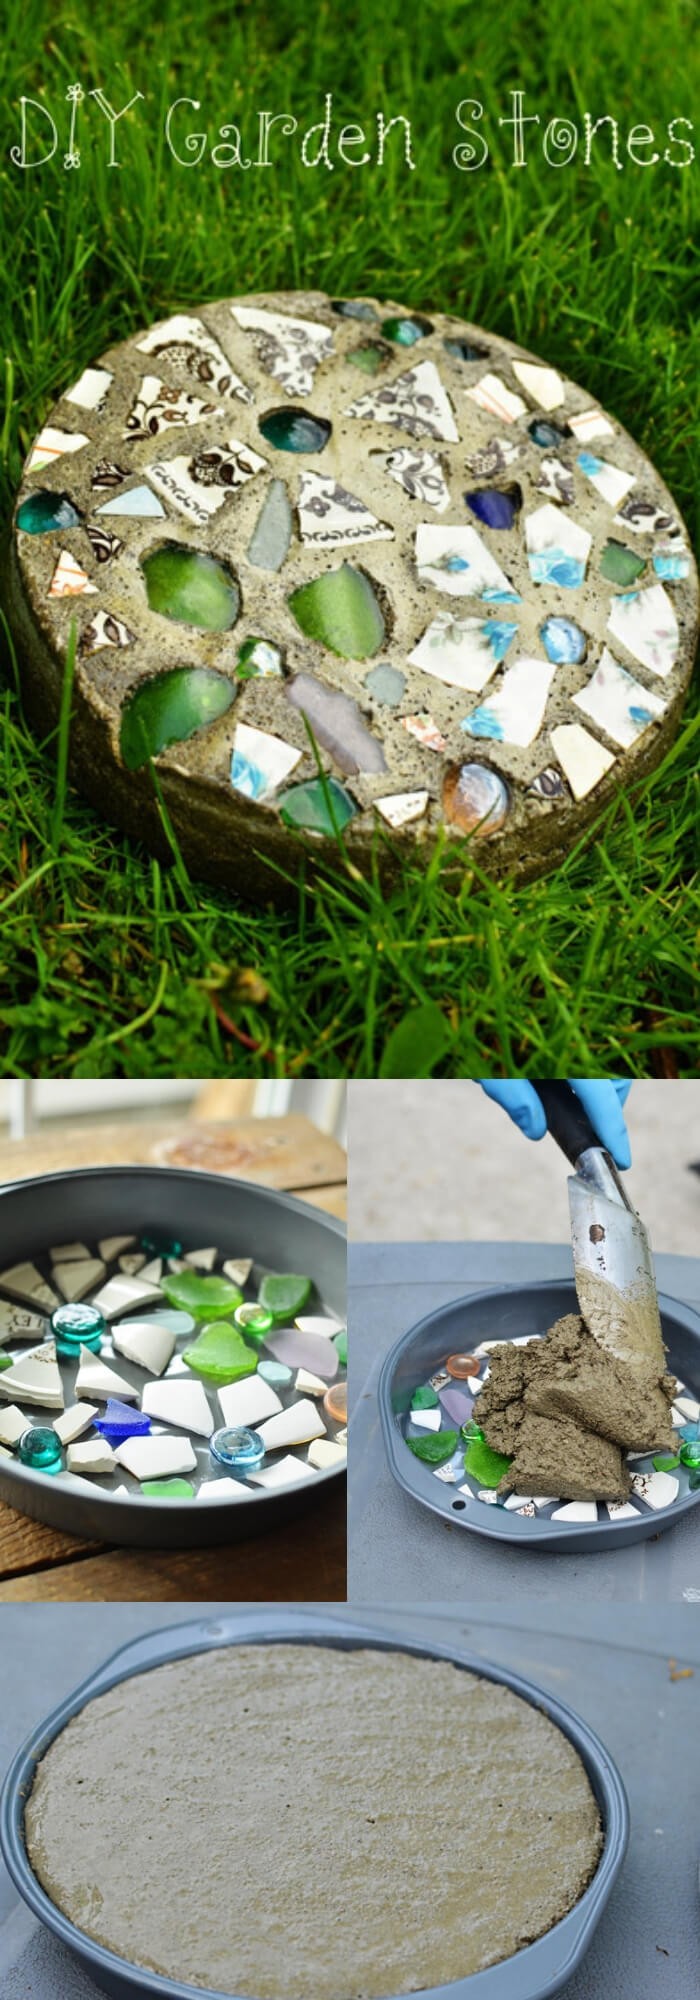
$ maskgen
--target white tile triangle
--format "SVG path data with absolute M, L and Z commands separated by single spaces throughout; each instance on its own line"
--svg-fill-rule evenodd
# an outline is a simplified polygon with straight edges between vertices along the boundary
M 0 1372 L 0 1393 L 13 1403 L 16 1397 L 21 1401 L 61 1410 L 65 1405 L 60 1370 L 57 1363 L 55 1341 L 51 1341 L 22 1358 L 9 1369 Z
M 268 1467 L 263 1467 L 259 1472 L 252 1472 L 248 1475 L 250 1483 L 266 1488 L 283 1487 L 314 1477 L 314 1471 L 309 1465 L 295 1458 L 290 1454 Z
M 113 1261 L 123 1251 L 131 1249 L 136 1244 L 136 1238 L 131 1234 L 130 1236 L 112 1236 L 101 1240 L 98 1245 L 99 1253 L 106 1263 Z
M 141 1402 L 142 1410 L 150 1416 L 209 1438 L 215 1427 L 214 1420 L 203 1385 L 199 1382 L 190 1378 L 148 1382 L 144 1387 Z
M 314 1403 L 309 1399 L 302 1399 L 257 1427 L 259 1436 L 267 1451 L 290 1447 L 307 1442 L 319 1436 L 326 1436 L 326 1427 Z
M 93 1288 L 101 1283 L 105 1276 L 105 1266 L 102 1260 L 87 1258 L 83 1261 L 57 1262 L 52 1267 L 52 1277 L 66 1301 L 73 1302 L 82 1300 Z
M 83 1344 L 80 1349 L 80 1358 L 75 1387 L 77 1397 L 95 1398 L 99 1403 L 114 1398 L 135 1402 L 138 1398 L 138 1390 L 103 1362 L 99 1354 L 94 1354 Z
M 253 1261 L 250 1257 L 236 1260 L 229 1260 L 223 1263 L 223 1271 L 233 1284 L 242 1286 L 246 1283 L 249 1277 Z
M 113 1319 L 124 1313 L 151 1302 L 162 1301 L 162 1294 L 159 1287 L 143 1280 L 141 1274 L 135 1277 L 121 1275 L 112 1277 L 92 1301 L 107 1319 Z
M 273 1389 L 257 1373 L 240 1382 L 231 1384 L 218 1389 L 218 1400 L 225 1424 L 233 1427 L 254 1425 L 281 1411 L 283 1407 L 282 1402 Z
M 185 1264 L 197 1270 L 208 1272 L 212 1271 L 218 1255 L 218 1250 L 217 1246 L 213 1246 L 187 1252 L 185 1256 Z
M 0 1273 L 0 1288 L 19 1300 L 36 1308 L 41 1307 L 50 1313 L 60 1301 L 58 1296 L 45 1281 L 33 1263 L 26 1261 L 15 1265 Z

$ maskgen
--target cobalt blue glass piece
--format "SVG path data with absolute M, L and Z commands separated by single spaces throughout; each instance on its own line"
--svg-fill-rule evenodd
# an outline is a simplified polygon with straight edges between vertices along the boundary
M 111 1445 L 118 1444 L 130 1437 L 148 1435 L 151 1429 L 151 1420 L 146 1414 L 115 1399 L 109 1399 L 102 1417 L 95 1420 L 94 1428 Z
M 64 1359 L 78 1358 L 81 1345 L 88 1347 L 93 1353 L 99 1353 L 102 1339 L 106 1332 L 106 1321 L 98 1308 L 86 1302 L 67 1302 L 56 1307 L 50 1316 L 49 1326 L 56 1343 L 57 1354 Z
M 468 506 L 477 519 L 492 529 L 509 529 L 513 527 L 522 504 L 522 493 L 519 486 L 513 485 L 506 489 L 485 488 L 466 493 L 464 497 Z
M 534 419 L 528 426 L 529 435 L 538 446 L 543 449 L 558 448 L 570 434 L 568 427 L 563 427 L 544 419 Z
M 265 1455 L 264 1445 L 256 1433 L 246 1428 L 224 1426 L 213 1434 L 210 1440 L 210 1453 L 213 1460 L 227 1471 L 245 1475 L 258 1469 Z
M 540 629 L 540 635 L 548 659 L 556 664 L 569 663 L 580 663 L 585 658 L 587 647 L 587 636 L 574 621 L 562 616 L 551 616 L 545 620 Z

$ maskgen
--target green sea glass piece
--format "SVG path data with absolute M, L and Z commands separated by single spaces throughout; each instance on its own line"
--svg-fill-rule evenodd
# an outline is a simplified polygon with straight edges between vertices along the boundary
M 343 1329 L 338 1334 L 333 1337 L 333 1341 L 338 1357 L 341 1366 L 347 1367 L 348 1345 L 348 1341 L 347 1330 Z
M 138 686 L 128 699 L 122 711 L 120 745 L 123 762 L 129 770 L 138 769 L 171 744 L 183 741 L 224 714 L 235 700 L 236 686 L 221 674 L 202 668 L 178 668 L 155 676 Z
M 376 701 L 385 706 L 394 707 L 398 706 L 404 695 L 406 687 L 406 678 L 400 670 L 386 663 L 378 663 L 367 675 L 364 682 L 365 689 Z
M 496 1488 L 511 1463 L 510 1458 L 492 1450 L 483 1439 L 473 1439 L 470 1443 L 464 1458 L 464 1467 L 468 1476 L 476 1480 L 481 1488 Z
M 381 332 L 388 339 L 401 346 L 410 347 L 433 331 L 430 322 L 417 316 L 387 318 L 381 324 Z
M 659 1471 L 670 1472 L 677 1468 L 681 1462 L 682 1456 L 682 1451 L 680 1456 L 654 1456 L 652 1461 L 655 1470 Z M 700 1451 L 697 1460 L 697 1464 L 700 1465 Z
M 251 636 L 239 648 L 236 672 L 237 678 L 241 681 L 257 678 L 282 677 L 283 671 L 282 654 L 278 646 L 259 637 Z
M 262 1280 L 259 1290 L 259 1303 L 270 1312 L 276 1324 L 291 1324 L 302 1311 L 308 1300 L 312 1289 L 311 1278 L 296 1274 L 280 1274 L 268 1273 Z
M 377 373 L 386 362 L 390 350 L 376 343 L 358 347 L 346 355 L 349 364 L 354 366 L 370 376 Z
M 15 1356 L 0 1354 L 0 1372 L 14 1365 Z
M 631 585 L 641 573 L 645 566 L 645 558 L 640 556 L 615 539 L 609 539 L 603 551 L 599 565 L 601 577 L 625 587 Z
M 347 562 L 296 589 L 288 600 L 293 616 L 305 636 L 323 645 L 340 657 L 357 660 L 369 657 L 378 651 L 385 639 L 385 621 L 375 592 L 367 577 Z
M 453 1430 L 445 1430 L 417 1438 L 408 1438 L 406 1442 L 414 1455 L 424 1462 L 431 1465 L 440 1465 L 453 1455 L 458 1441 L 458 1433 Z
M 259 428 L 266 441 L 277 449 L 295 453 L 319 453 L 325 448 L 331 435 L 332 425 L 327 419 L 319 418 L 300 408 L 289 406 L 270 411 L 259 420 Z
M 192 1313 L 197 1320 L 211 1320 L 224 1319 L 243 1303 L 243 1293 L 230 1280 L 218 1275 L 201 1275 L 191 1270 L 178 1273 L 166 1273 L 161 1280 L 161 1288 L 170 1305 Z
M 680 1463 L 693 1470 L 700 1469 L 700 1439 L 696 1440 L 687 1440 L 682 1446 L 680 1451 Z M 679 1463 L 676 1459 L 675 1464 Z
M 149 605 L 152 610 L 173 620 L 202 630 L 221 631 L 230 629 L 236 621 L 240 606 L 240 595 L 237 583 L 228 565 L 212 555 L 176 544 L 165 544 L 145 557 L 142 564 Z
M 257 1363 L 255 1353 L 235 1326 L 223 1320 L 205 1325 L 195 1343 L 183 1351 L 182 1359 L 192 1371 L 219 1387 L 242 1379 L 255 1371 Z
M 268 488 L 247 551 L 248 560 L 253 566 L 275 572 L 279 570 L 287 554 L 291 540 L 293 520 L 291 507 L 284 481 L 273 478 Z
M 141 1492 L 147 1497 L 152 1497 L 164 1499 L 194 1499 L 194 1488 L 191 1482 L 183 1478 L 164 1479 L 141 1482 Z
M 334 777 L 311 780 L 293 787 L 279 795 L 278 801 L 281 818 L 286 825 L 330 835 L 337 833 L 356 815 L 358 808 L 344 787 Z
M 26 533 L 35 534 L 74 528 L 81 524 L 82 516 L 67 496 L 44 488 L 31 494 L 17 509 L 16 526 Z
M 429 1384 L 419 1386 L 414 1392 L 411 1403 L 411 1410 L 431 1409 L 438 1406 L 438 1398 L 437 1393 Z

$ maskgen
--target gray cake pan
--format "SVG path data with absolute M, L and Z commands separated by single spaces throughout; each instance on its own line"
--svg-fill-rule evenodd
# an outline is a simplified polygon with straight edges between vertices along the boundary
M 573 1282 L 551 1281 L 508 1287 L 496 1287 L 456 1301 L 423 1318 L 394 1344 L 383 1364 L 377 1391 L 384 1442 L 392 1474 L 408 1495 L 450 1524 L 498 1541 L 559 1552 L 606 1550 L 657 1535 L 700 1502 L 700 1490 L 680 1496 L 670 1508 L 624 1520 L 603 1519 L 595 1523 L 558 1522 L 546 1517 L 524 1517 L 455 1492 L 408 1450 L 400 1426 L 416 1385 L 432 1375 L 450 1352 L 469 1352 L 486 1339 L 508 1339 L 545 1333 L 560 1316 L 580 1312 Z M 662 1328 L 671 1369 L 697 1393 L 700 1385 L 700 1316 L 682 1302 L 659 1293 Z
M 10 1184 L 0 1188 L 0 1270 L 22 1259 L 44 1255 L 48 1245 L 84 1236 L 93 1241 L 105 1235 L 153 1232 L 181 1240 L 185 1249 L 214 1241 L 225 1258 L 249 1255 L 270 1269 L 308 1272 L 323 1303 L 344 1321 L 346 1288 L 346 1241 L 343 1223 L 295 1197 L 242 1181 L 198 1171 L 130 1166 L 73 1171 Z M 94 1488 L 84 1493 L 65 1480 L 35 1472 L 13 1459 L 0 1458 L 0 1501 L 63 1532 L 112 1544 L 179 1549 L 239 1539 L 282 1526 L 314 1502 L 322 1507 L 345 1469 L 334 1467 L 284 1491 L 258 1489 L 243 1501 L 199 1500 L 120 1499 Z
M 224 1645 L 287 1642 L 330 1645 L 345 1650 L 368 1646 L 447 1661 L 509 1688 L 550 1718 L 570 1740 L 581 1757 L 599 1807 L 604 1833 L 603 1851 L 595 1875 L 575 1908 L 538 1941 L 486 1971 L 422 1991 L 422 2000 L 549 2000 L 572 1976 L 588 1948 L 623 1861 L 629 1833 L 629 1811 L 623 1783 L 603 1744 L 581 1719 L 555 1697 L 507 1669 L 485 1664 L 460 1647 L 396 1637 L 379 1619 L 364 1624 L 340 1613 L 330 1618 L 321 1611 L 271 1609 L 266 1607 L 164 1628 L 124 1647 L 80 1686 L 26 1740 L 8 1772 L 0 1802 L 0 1844 L 12 1881 L 31 1910 L 77 1957 L 100 1988 L 116 2000 L 224 2000 L 252 1999 L 181 1983 L 132 1964 L 95 1943 L 67 1919 L 45 1893 L 30 1865 L 24 1842 L 24 1810 L 38 1762 L 67 1722 L 91 1699 L 131 1676 L 166 1662 Z

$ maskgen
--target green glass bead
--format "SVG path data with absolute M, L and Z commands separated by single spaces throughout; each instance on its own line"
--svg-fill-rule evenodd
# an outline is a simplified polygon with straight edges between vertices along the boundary
M 438 1398 L 437 1393 L 429 1384 L 418 1386 L 413 1395 L 411 1405 L 412 1410 L 432 1409 L 438 1406 Z
M 464 1458 L 464 1465 L 466 1473 L 477 1482 L 481 1488 L 496 1488 L 512 1461 L 509 1457 L 492 1450 L 483 1439 L 473 1439 L 470 1443 Z
M 54 1430 L 49 1427 L 40 1426 L 28 1428 L 20 1440 L 18 1450 L 18 1457 L 23 1464 L 32 1469 L 52 1474 L 62 1470 L 63 1458 L 61 1443 Z
M 81 524 L 82 516 L 67 496 L 45 489 L 34 491 L 20 506 L 16 518 L 17 527 L 27 533 L 34 534 L 74 528 Z
M 173 743 L 182 742 L 217 719 L 229 709 L 236 697 L 238 687 L 223 675 L 207 668 L 177 668 L 153 676 L 140 684 L 128 698 L 122 710 L 120 745 L 122 760 L 128 770 L 138 769 Z
M 654 1456 L 652 1462 L 655 1470 L 666 1472 L 670 1472 L 677 1468 L 681 1460 L 682 1452 L 680 1456 Z M 699 1452 L 697 1463 L 700 1465 L 700 1454 Z
M 637 555 L 623 544 L 614 539 L 609 539 L 602 553 L 599 567 L 601 576 L 624 587 L 633 583 L 645 567 L 645 558 Z
M 291 1324 L 302 1311 L 308 1301 L 312 1287 L 312 1279 L 296 1274 L 279 1274 L 269 1273 L 262 1280 L 259 1290 L 259 1303 L 270 1312 L 275 1324 Z
M 347 1367 L 348 1345 L 348 1339 L 347 1332 L 344 1328 L 338 1334 L 333 1337 L 333 1343 L 336 1349 L 341 1366 Z
M 461 1426 L 460 1435 L 466 1443 L 484 1441 L 484 1433 L 474 1420 L 470 1419 L 465 1424 Z
M 270 411 L 260 419 L 259 426 L 261 433 L 268 443 L 277 449 L 295 453 L 319 453 L 326 447 L 331 434 L 332 424 L 325 419 L 316 417 L 302 409 L 289 406 Z
M 407 1438 L 406 1442 L 414 1455 L 424 1462 L 431 1465 L 440 1465 L 453 1455 L 458 1441 L 458 1433 L 454 1430 L 444 1430 L 418 1438 Z
M 282 654 L 278 647 L 260 637 L 251 636 L 239 647 L 236 673 L 240 682 L 256 678 L 282 677 L 283 671 Z
M 244 1333 L 249 1340 L 260 1341 L 273 1325 L 273 1316 L 271 1312 L 258 1304 L 253 1302 L 245 1302 L 235 1309 L 233 1316 L 234 1325 Z
M 194 1488 L 191 1482 L 183 1478 L 174 1478 L 141 1482 L 141 1492 L 147 1497 L 166 1499 L 194 1499 Z
M 81 1344 L 85 1345 L 94 1353 L 99 1353 L 102 1339 L 107 1332 L 105 1319 L 99 1309 L 86 1302 L 60 1304 L 51 1314 L 49 1324 L 51 1333 L 55 1339 L 57 1354 L 64 1359 L 77 1358 Z
M 195 1319 L 212 1321 L 225 1318 L 243 1303 L 243 1294 L 240 1289 L 225 1277 L 214 1274 L 204 1276 L 192 1270 L 175 1273 L 167 1272 L 161 1280 L 161 1289 L 169 1304 L 176 1308 L 192 1313 Z
M 685 1466 L 694 1470 L 700 1468 L 700 1439 L 696 1440 L 687 1440 L 682 1446 L 680 1452 L 680 1462 Z
M 291 612 L 305 636 L 320 643 L 338 656 L 353 660 L 362 660 L 376 653 L 383 644 L 385 636 L 385 620 L 377 597 L 368 578 L 351 564 L 343 563 L 340 567 L 326 572 L 292 592 L 288 601 Z
M 240 594 L 237 583 L 228 565 L 212 555 L 175 544 L 165 544 L 145 557 L 142 566 L 150 609 L 175 621 L 201 630 L 226 631 L 235 624 L 240 608 Z
M 279 795 L 278 802 L 281 818 L 286 825 L 330 835 L 340 832 L 358 812 L 358 807 L 340 782 L 333 777 L 325 776 L 295 786 Z
M 222 1320 L 204 1326 L 197 1340 L 183 1351 L 182 1358 L 188 1367 L 206 1380 L 220 1386 L 235 1382 L 256 1371 L 256 1355 L 237 1327 Z

